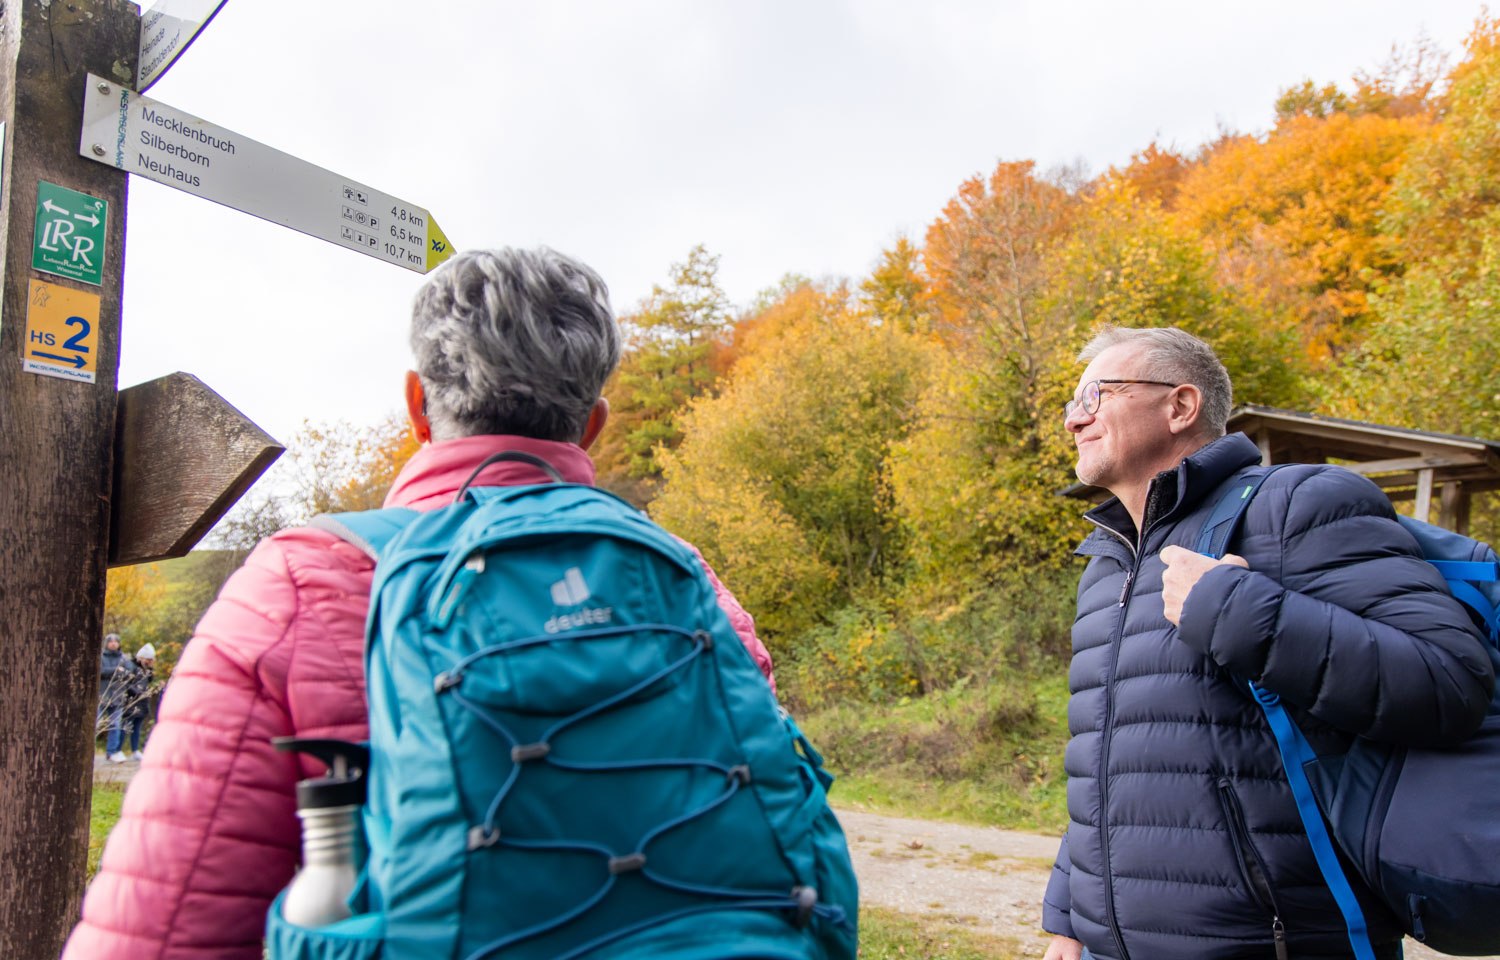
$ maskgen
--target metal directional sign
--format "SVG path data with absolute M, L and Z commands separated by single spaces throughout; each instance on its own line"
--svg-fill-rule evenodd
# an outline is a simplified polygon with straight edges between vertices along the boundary
M 79 150 L 81 156 L 142 176 L 418 273 L 426 273 L 453 254 L 452 246 L 427 210 L 160 103 L 90 73 L 84 103 L 84 118 Z
M 32 279 L 29 286 L 27 305 L 27 328 L 23 351 L 23 369 L 29 372 L 65 379 L 94 383 L 97 364 L 98 336 L 101 296 L 95 293 L 68 288 L 42 280 Z
M 96 285 L 101 285 L 108 216 L 108 202 L 43 180 L 38 182 L 32 265 L 36 270 Z
M 138 57 L 139 71 L 137 89 L 144 93 L 169 69 L 224 5 L 227 0 L 158 0 L 142 12 Z

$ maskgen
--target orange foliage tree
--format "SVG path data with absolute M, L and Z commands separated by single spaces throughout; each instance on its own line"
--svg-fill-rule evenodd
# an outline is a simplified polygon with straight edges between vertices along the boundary
M 1237 289 L 1245 302 L 1254 304 L 1263 322 L 1277 329 L 1298 331 L 1308 356 L 1321 365 L 1367 335 L 1373 318 L 1368 294 L 1400 270 L 1399 253 L 1380 227 L 1383 203 L 1413 141 L 1423 134 L 1429 121 L 1424 113 L 1395 117 L 1372 113 L 1334 112 L 1324 118 L 1300 113 L 1285 118 L 1265 139 L 1239 138 L 1224 145 L 1189 173 L 1176 200 L 1176 212 L 1186 226 L 1200 235 L 1213 255 L 1221 281 Z

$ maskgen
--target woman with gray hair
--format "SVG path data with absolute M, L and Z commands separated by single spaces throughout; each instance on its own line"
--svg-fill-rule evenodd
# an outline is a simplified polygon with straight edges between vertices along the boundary
M 318 528 L 284 530 L 263 541 L 229 580 L 180 657 L 145 760 L 130 789 L 63 959 L 260 960 L 267 907 L 297 868 L 300 850 L 294 788 L 298 779 L 320 775 L 320 765 L 276 752 L 270 742 L 278 736 L 363 740 L 368 737 L 362 656 L 373 563 L 361 550 Z M 600 392 L 620 358 L 620 336 L 603 281 L 587 265 L 545 248 L 461 253 L 430 276 L 416 296 L 410 333 L 416 368 L 406 375 L 405 397 L 414 436 L 423 446 L 403 469 L 386 498 L 386 505 L 428 510 L 449 504 L 472 473 L 478 485 L 532 484 L 549 479 L 540 467 L 513 459 L 486 464 L 498 453 L 517 452 L 551 465 L 566 482 L 593 484 L 595 469 L 586 451 L 606 424 L 609 407 Z M 721 608 L 773 687 L 770 657 L 756 636 L 752 620 L 706 566 Z

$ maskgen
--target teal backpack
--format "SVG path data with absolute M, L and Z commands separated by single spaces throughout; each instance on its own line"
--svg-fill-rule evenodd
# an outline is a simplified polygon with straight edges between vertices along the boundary
M 534 463 L 559 482 L 528 486 L 462 488 L 454 504 L 425 514 L 399 508 L 320 518 L 316 523 L 377 556 L 365 650 L 371 757 L 363 821 L 368 855 L 349 919 L 314 929 L 294 927 L 272 905 L 266 939 L 271 960 L 724 960 L 853 960 L 856 954 L 857 886 L 844 836 L 825 796 L 832 777 L 775 697 L 723 612 L 696 554 L 629 505 L 593 487 L 563 483 L 552 467 L 523 453 L 504 453 L 485 461 L 518 460 Z

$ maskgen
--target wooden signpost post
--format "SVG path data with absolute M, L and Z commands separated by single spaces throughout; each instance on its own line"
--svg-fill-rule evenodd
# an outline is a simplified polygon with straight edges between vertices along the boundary
M 4 277 L 0 295 L 0 641 L 5 663 L 0 675 L 0 957 L 16 960 L 54 960 L 80 906 L 79 870 L 87 855 L 94 717 L 111 503 L 127 176 L 81 159 L 75 150 L 86 70 L 119 76 L 136 57 L 139 21 L 135 6 L 122 0 L 23 0 L 3 5 L 4 58 L 0 58 L 0 117 L 6 124 L 4 167 L 0 175 L 0 219 L 4 232 Z
M 128 175 L 147 176 L 423 274 L 453 253 L 431 215 L 422 208 L 137 95 L 160 75 L 223 5 L 223 0 L 155 0 L 143 38 L 140 10 L 127 0 L 17 0 L 0 7 L 0 228 L 3 232 L 4 278 L 0 290 L 0 654 L 0 959 L 54 960 L 79 913 L 87 846 L 106 567 L 184 555 L 282 452 L 282 447 L 194 377 L 179 373 L 120 392 L 117 385 Z M 163 171 L 193 155 L 194 175 L 171 177 Z

